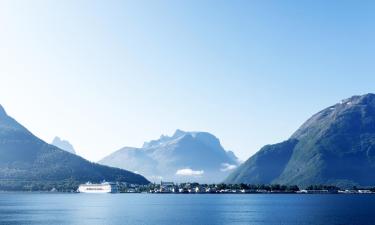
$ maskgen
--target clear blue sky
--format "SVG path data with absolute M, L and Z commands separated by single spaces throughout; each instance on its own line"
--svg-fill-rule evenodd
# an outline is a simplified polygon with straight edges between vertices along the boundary
M 0 102 L 10 114 L 27 127 L 36 135 L 49 142 L 56 135 L 68 140 L 73 144 L 80 155 L 94 161 L 124 146 L 141 146 L 144 141 L 157 138 L 162 134 L 171 134 L 177 129 L 211 132 L 220 138 L 224 147 L 233 151 L 242 159 L 246 159 L 264 145 L 278 142 L 287 138 L 310 116 L 321 109 L 353 95 L 375 92 L 375 1 L 206 1 L 202 0 L 170 1 L 77 1 L 42 1 L 2 0 L 0 4 Z

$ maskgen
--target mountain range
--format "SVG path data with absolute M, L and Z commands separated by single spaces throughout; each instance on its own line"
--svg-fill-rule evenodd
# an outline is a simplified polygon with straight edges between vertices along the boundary
M 273 183 L 286 184 L 294 184 L 304 186 L 312 184 L 326 184 L 346 187 L 355 185 L 360 186 L 371 186 L 375 185 L 375 94 L 367 94 L 360 96 L 354 96 L 322 110 L 309 119 L 287 140 L 277 144 L 267 145 L 262 148 L 228 176 L 225 181 L 227 183 L 242 183 L 265 184 Z
M 44 183 L 49 182 L 62 183 L 60 182 L 80 183 L 90 181 L 95 182 L 99 182 L 103 180 L 114 181 L 121 181 L 139 184 L 146 184 L 150 182 L 142 176 L 125 170 L 105 166 L 90 162 L 76 155 L 67 152 L 45 142 L 34 135 L 15 120 L 6 114 L 4 109 L 0 104 L 0 189 L 24 189 L 24 187 L 40 182 Z
M 208 132 L 189 132 L 178 130 L 171 136 L 162 135 L 159 139 L 147 142 L 140 148 L 125 147 L 111 154 L 99 161 L 100 164 L 90 162 L 77 155 L 67 152 L 75 149 L 68 143 L 58 138 L 53 141 L 54 145 L 48 144 L 34 135 L 5 112 L 4 108 L 0 104 L 0 190 L 9 189 L 24 189 L 36 183 L 62 183 L 67 182 L 76 184 L 88 181 L 97 182 L 104 180 L 143 184 L 149 183 L 148 179 L 152 181 L 161 181 L 215 183 L 223 181 L 229 183 L 271 184 L 273 183 L 304 186 L 315 184 L 335 185 L 340 187 L 361 186 L 375 186 L 375 94 L 367 94 L 360 96 L 354 96 L 326 108 L 312 116 L 296 131 L 286 140 L 280 143 L 265 146 L 241 165 L 234 153 L 223 148 L 218 138 Z
M 125 147 L 111 154 L 99 161 L 100 164 L 122 168 L 142 174 L 152 181 L 158 181 L 162 180 L 166 181 L 185 182 L 191 182 L 212 183 L 221 181 L 235 168 L 240 164 L 233 152 L 224 150 L 218 138 L 211 134 L 206 132 L 189 132 L 177 130 L 172 136 L 166 136 L 162 135 L 158 140 L 154 140 L 147 142 L 140 148 Z

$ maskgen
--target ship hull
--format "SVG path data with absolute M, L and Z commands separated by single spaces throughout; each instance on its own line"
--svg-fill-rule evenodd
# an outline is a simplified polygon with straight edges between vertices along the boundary
M 101 184 L 84 184 L 80 185 L 77 191 L 77 192 L 82 193 L 97 194 L 116 193 L 118 192 L 117 186 L 115 184 L 109 183 L 105 183 Z

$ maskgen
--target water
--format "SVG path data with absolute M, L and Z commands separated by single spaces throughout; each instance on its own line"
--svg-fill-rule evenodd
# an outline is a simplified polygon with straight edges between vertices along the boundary
M 0 193 L 0 225 L 45 225 L 49 224 L 64 225 L 176 225 L 226 225 L 230 224 L 239 225 L 248 225 L 291 224 L 295 225 L 320 224 L 375 224 L 375 195 L 283 195 L 258 194 L 246 195 L 213 195 L 209 194 L 205 195 L 194 194 L 190 195 L 180 195 L 166 194 L 162 195 L 152 194 L 63 194 L 31 193 Z

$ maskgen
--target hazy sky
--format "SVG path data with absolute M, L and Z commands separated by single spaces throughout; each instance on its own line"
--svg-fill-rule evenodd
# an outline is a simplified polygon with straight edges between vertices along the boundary
M 177 129 L 211 132 L 219 138 L 226 149 L 232 150 L 242 159 L 246 159 L 264 145 L 278 142 L 287 138 L 311 115 L 321 109 L 353 95 L 375 92 L 375 1 L 221 1 L 187 0 L 159 1 L 155 0 L 111 1 L 56 1 L 0 0 L 0 102 L 11 115 L 45 141 L 50 142 L 56 135 L 70 141 L 80 155 L 94 161 L 124 146 L 141 146 L 144 141 L 157 138 L 162 134 L 172 134 Z

